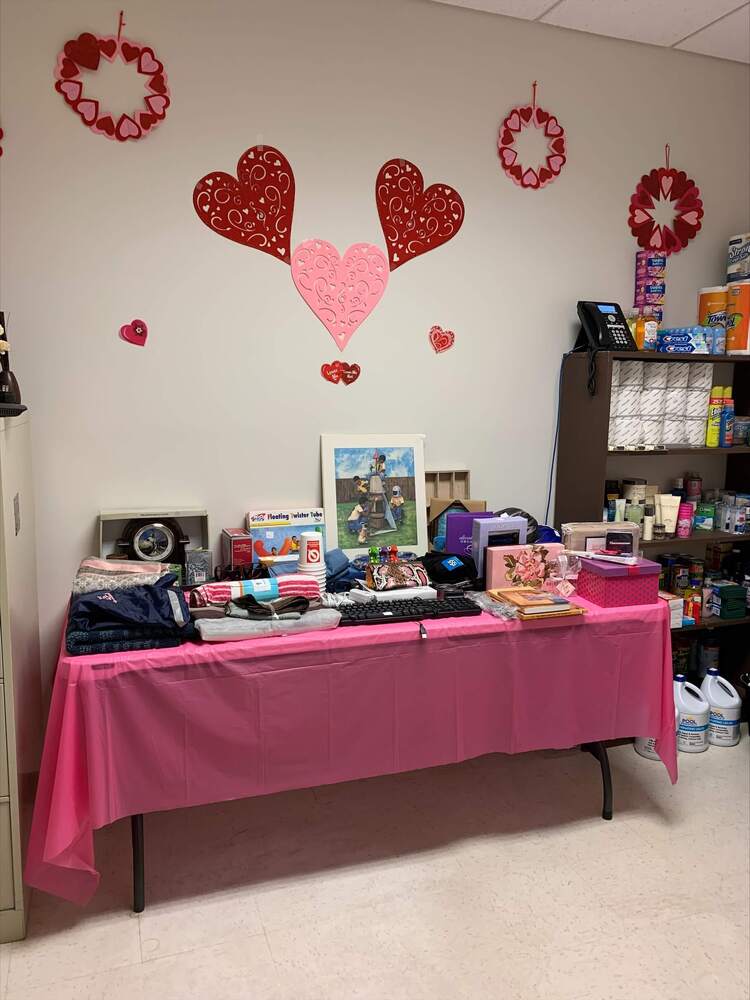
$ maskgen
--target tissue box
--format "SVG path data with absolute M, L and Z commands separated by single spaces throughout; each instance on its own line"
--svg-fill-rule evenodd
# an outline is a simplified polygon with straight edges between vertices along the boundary
M 478 518 L 496 518 L 493 512 L 457 512 L 448 514 L 446 518 L 446 539 L 444 551 L 448 554 L 467 556 L 472 556 L 473 536 L 473 521 Z
M 249 532 L 243 529 L 229 528 L 222 531 L 221 540 L 222 566 L 232 569 L 253 564 L 252 538 Z
M 503 516 L 505 517 L 479 518 L 474 518 L 472 533 L 472 553 L 477 569 L 478 577 L 483 577 L 484 571 L 485 552 L 488 546 L 497 547 L 504 547 L 508 545 L 525 544 L 528 527 L 528 520 L 523 517 Z
M 661 570 L 660 564 L 640 557 L 635 564 L 630 565 L 582 558 L 577 584 L 577 593 L 585 599 L 602 607 L 621 607 L 657 603 L 659 599 L 659 578 Z
M 524 586 L 540 587 L 551 574 L 554 560 L 564 552 L 564 544 L 555 542 L 543 544 L 530 544 L 487 548 L 486 554 L 485 581 L 486 589 L 499 589 L 517 586 Z

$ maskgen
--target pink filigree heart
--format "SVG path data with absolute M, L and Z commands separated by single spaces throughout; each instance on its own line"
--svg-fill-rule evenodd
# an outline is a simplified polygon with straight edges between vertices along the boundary
M 119 332 L 120 338 L 129 343 L 136 346 L 144 346 L 148 335 L 148 329 L 146 324 L 143 320 L 137 319 L 133 319 L 130 323 L 122 326 Z
M 340 350 L 344 349 L 354 333 L 379 302 L 385 290 L 389 275 L 388 261 L 383 252 L 376 246 L 366 243 L 353 244 L 341 256 L 335 246 L 323 240 L 311 239 L 297 246 L 291 256 L 291 273 L 295 286 L 309 307 L 330 333 Z
M 452 347 L 455 341 L 455 333 L 449 330 L 444 330 L 437 325 L 432 327 L 429 333 L 429 338 L 431 345 L 436 353 L 442 353 Z

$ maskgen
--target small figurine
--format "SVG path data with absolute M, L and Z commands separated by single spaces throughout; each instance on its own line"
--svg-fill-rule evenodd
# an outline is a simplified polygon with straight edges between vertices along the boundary
M 369 549 L 369 561 L 371 565 L 377 565 L 379 561 L 379 550 L 377 546 L 371 546 Z
M 398 548 L 395 544 L 390 546 L 389 557 L 390 562 L 394 563 L 398 561 Z
M 379 560 L 380 564 L 384 564 L 388 562 L 388 554 L 389 550 L 387 546 L 382 546 L 379 551 Z

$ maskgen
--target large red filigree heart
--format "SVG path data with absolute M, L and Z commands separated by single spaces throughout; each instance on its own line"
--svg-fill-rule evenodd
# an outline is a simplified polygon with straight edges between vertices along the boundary
M 93 71 L 99 68 L 100 52 L 98 40 L 93 34 L 86 32 L 79 35 L 77 39 L 66 42 L 63 50 L 66 56 L 79 66 Z
M 378 173 L 376 183 L 376 204 L 387 247 L 391 272 L 408 261 L 441 245 L 457 234 L 464 220 L 464 203 L 458 192 L 450 186 L 442 183 L 433 184 L 425 190 L 422 173 L 416 165 L 403 159 L 392 159 L 383 165 Z
M 295 183 L 291 166 L 285 156 L 275 148 L 266 146 L 254 146 L 244 152 L 238 161 L 236 177 L 220 171 L 207 174 L 196 184 L 193 194 L 194 208 L 202 222 L 216 233 L 245 246 L 260 250 L 290 264 L 290 239 L 294 205 Z

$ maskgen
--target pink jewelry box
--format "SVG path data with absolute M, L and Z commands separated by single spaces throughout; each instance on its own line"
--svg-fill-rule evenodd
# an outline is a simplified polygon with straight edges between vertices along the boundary
M 520 586 L 540 587 L 551 574 L 553 561 L 564 552 L 564 544 L 557 542 L 515 545 L 488 548 L 486 554 L 486 574 L 485 585 L 488 590 Z
M 582 558 L 576 589 L 580 596 L 602 607 L 620 607 L 658 603 L 659 579 L 661 566 L 657 563 L 640 557 L 635 565 L 619 564 Z

